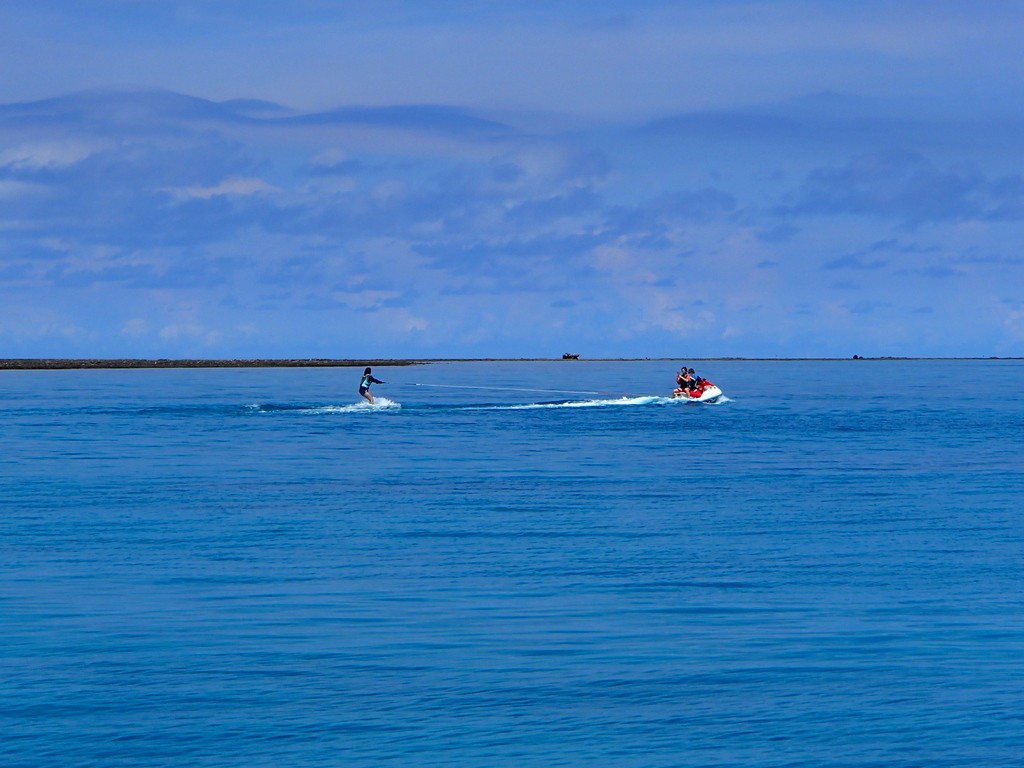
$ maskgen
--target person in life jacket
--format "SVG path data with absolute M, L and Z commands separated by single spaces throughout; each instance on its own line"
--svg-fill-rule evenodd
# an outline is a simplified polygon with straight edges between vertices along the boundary
M 375 403 L 372 395 L 369 390 L 371 383 L 383 384 L 384 382 L 373 377 L 371 372 L 371 368 L 367 367 L 364 371 L 359 388 L 359 394 L 367 400 L 371 405 Z
M 698 399 L 702 396 L 710 382 L 703 378 L 696 375 L 694 369 L 683 367 L 677 375 L 676 379 L 677 387 L 673 392 L 673 397 L 684 397 L 690 399 Z
M 673 396 L 676 397 L 685 393 L 686 387 L 685 377 L 687 373 L 687 369 L 684 365 L 676 375 L 676 387 L 673 391 Z
M 688 375 L 687 388 L 691 396 L 698 397 L 703 393 L 704 387 L 704 379 L 696 375 L 694 369 L 690 368 L 687 373 Z
M 706 379 L 695 375 L 693 369 L 691 369 L 687 372 L 691 375 L 691 380 L 689 390 L 689 396 L 695 398 L 700 398 L 703 394 L 708 383 Z
M 688 396 L 693 387 L 694 381 L 692 375 L 694 369 L 688 369 L 684 366 L 680 370 L 676 377 L 677 388 L 673 392 L 673 396 Z

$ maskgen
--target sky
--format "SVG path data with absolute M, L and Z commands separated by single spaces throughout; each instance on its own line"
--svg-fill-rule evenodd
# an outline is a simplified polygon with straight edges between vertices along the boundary
M 546 2 L 263 0 L 4 0 L 0 13 L 0 357 L 394 358 L 535 357 L 676 357 L 1023 356 L 1024 347 L 1024 8 L 1019 2 L 734 0 Z

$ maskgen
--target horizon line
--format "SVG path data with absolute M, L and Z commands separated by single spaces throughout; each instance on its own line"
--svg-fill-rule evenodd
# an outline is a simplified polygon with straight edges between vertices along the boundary
M 849 357 L 809 356 L 805 357 L 760 357 L 732 356 L 702 357 L 604 357 L 588 359 L 553 357 L 414 358 L 337 359 L 333 358 L 230 358 L 216 359 L 194 358 L 0 358 L 0 370 L 67 370 L 102 369 L 189 368 L 269 368 L 292 367 L 358 367 L 362 366 L 397 367 L 439 363 L 510 362 L 548 362 L 571 363 L 604 362 L 663 362 L 684 360 L 698 362 L 786 362 L 901 361 L 1024 360 L 1022 356 L 869 356 L 853 355 Z

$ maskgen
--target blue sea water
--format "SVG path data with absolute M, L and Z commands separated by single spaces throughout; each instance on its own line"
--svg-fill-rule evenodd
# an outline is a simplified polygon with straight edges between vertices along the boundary
M 0 385 L 0 766 L 59 766 L 1019 766 L 1024 764 L 1024 361 L 705 362 L 698 369 L 722 387 L 728 399 L 712 406 L 667 401 L 675 369 L 670 362 L 469 363 L 376 369 L 378 408 L 359 404 L 356 369 L 260 369 L 1 372 Z

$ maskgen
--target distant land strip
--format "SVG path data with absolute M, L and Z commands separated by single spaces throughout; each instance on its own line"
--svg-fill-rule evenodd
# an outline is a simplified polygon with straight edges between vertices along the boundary
M 312 359 L 106 359 L 0 359 L 0 369 L 21 370 L 114 369 L 187 368 L 267 368 L 290 367 L 329 367 L 404 366 L 420 364 L 419 360 L 364 360 Z
M 781 358 L 741 357 L 700 357 L 591 358 L 583 360 L 565 360 L 561 358 L 433 358 L 411 359 L 332 359 L 320 358 L 298 359 L 191 359 L 23 358 L 0 359 L 0 370 L 135 369 L 212 368 L 305 368 L 328 367 L 391 367 L 421 365 L 436 363 L 509 362 L 559 362 L 564 363 L 609 362 L 674 362 L 685 360 L 692 362 L 808 362 L 871 361 L 1021 360 L 1021 357 L 895 357 L 891 356 L 865 357 L 856 355 L 851 358 L 819 357 Z

